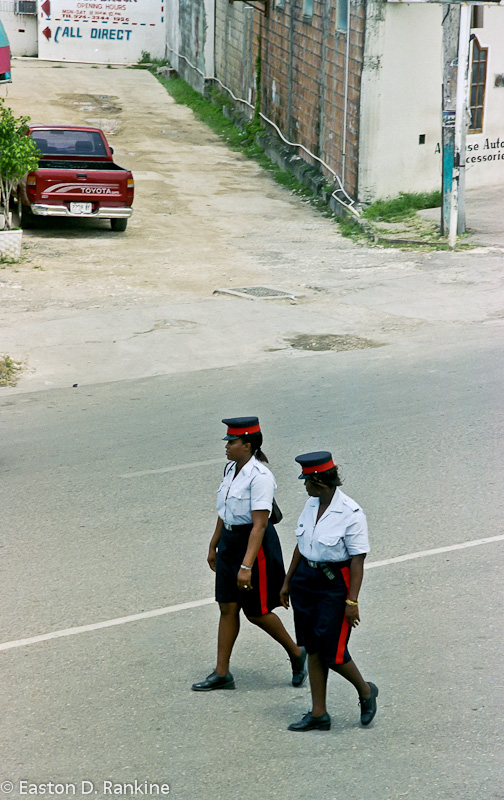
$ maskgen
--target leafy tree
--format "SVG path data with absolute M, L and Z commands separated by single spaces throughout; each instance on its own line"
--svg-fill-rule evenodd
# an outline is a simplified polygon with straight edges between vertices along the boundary
M 39 159 L 42 155 L 38 149 L 34 140 L 27 134 L 30 117 L 23 116 L 16 118 L 13 113 L 11 108 L 5 106 L 4 100 L 0 98 L 0 212 L 5 218 L 5 229 L 10 229 L 9 208 L 9 199 L 14 185 L 27 173 L 38 168 Z

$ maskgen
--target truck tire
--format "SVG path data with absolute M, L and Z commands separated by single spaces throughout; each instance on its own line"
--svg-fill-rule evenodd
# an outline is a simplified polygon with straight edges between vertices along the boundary
M 35 215 L 32 214 L 31 209 L 27 206 L 21 204 L 21 212 L 20 217 L 21 227 L 24 229 L 29 229 L 34 227 L 35 223 Z
M 114 218 L 110 220 L 111 226 L 112 231 L 118 232 L 122 232 L 126 230 L 128 221 L 127 218 Z

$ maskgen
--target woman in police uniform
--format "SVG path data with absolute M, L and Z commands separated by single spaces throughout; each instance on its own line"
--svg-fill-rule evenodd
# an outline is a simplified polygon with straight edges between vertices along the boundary
M 261 628 L 283 646 L 289 656 L 292 667 L 292 686 L 302 686 L 306 676 L 306 651 L 294 642 L 272 609 L 280 605 L 280 591 L 285 575 L 281 549 L 277 534 L 270 520 L 276 483 L 270 470 L 265 466 L 266 458 L 261 450 L 262 436 L 257 416 L 221 420 L 228 426 L 226 450 L 228 461 L 218 493 L 217 505 L 218 517 L 216 527 L 210 543 L 207 562 L 216 575 L 216 599 L 220 607 L 217 661 L 216 670 L 204 680 L 192 685 L 193 691 L 210 691 L 218 689 L 235 689 L 235 681 L 229 669 L 231 653 L 240 628 L 240 608 L 244 612 L 249 621 Z
M 288 729 L 293 731 L 330 730 L 331 721 L 326 706 L 328 670 L 332 669 L 354 685 L 359 695 L 362 725 L 368 726 L 376 714 L 378 689 L 373 683 L 364 680 L 348 651 L 348 642 L 352 628 L 357 626 L 360 620 L 358 596 L 362 581 L 364 560 L 369 548 L 366 518 L 360 506 L 339 489 L 341 482 L 330 452 L 322 451 L 298 456 L 295 460 L 301 465 L 302 473 L 299 477 L 304 480 L 309 498 L 299 519 L 296 533 L 298 541 L 281 592 L 282 603 L 287 609 L 291 598 L 298 642 L 306 648 L 308 655 L 308 669 L 312 698 L 312 710 L 299 721 L 290 725 Z

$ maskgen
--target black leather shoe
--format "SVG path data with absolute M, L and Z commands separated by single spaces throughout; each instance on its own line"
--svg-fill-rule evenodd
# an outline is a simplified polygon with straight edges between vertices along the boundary
M 307 675 L 307 664 L 306 666 L 307 654 L 305 648 L 301 646 L 301 655 L 293 660 L 291 660 L 292 672 L 292 686 L 297 687 L 301 687 L 305 683 Z
M 371 690 L 371 694 L 369 698 L 366 699 L 360 698 L 361 714 L 361 724 L 365 726 L 369 725 L 373 719 L 377 711 L 377 704 L 376 699 L 379 692 L 378 688 L 373 682 L 367 682 Z
M 207 691 L 211 691 L 219 689 L 235 689 L 235 683 L 232 675 L 229 671 L 226 676 L 220 676 L 215 671 L 201 682 L 195 683 L 191 687 L 193 691 L 199 691 L 203 692 Z
M 330 730 L 331 724 L 331 719 L 328 713 L 318 717 L 313 717 L 309 711 L 301 720 L 288 726 L 288 730 L 293 731 L 299 731 L 303 732 L 313 730 Z

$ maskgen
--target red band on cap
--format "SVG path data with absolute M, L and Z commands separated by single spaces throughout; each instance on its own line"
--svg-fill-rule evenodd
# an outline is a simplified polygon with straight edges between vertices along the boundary
M 255 433 L 260 432 L 260 425 L 258 424 L 253 426 L 240 428 L 228 427 L 228 432 L 227 430 L 228 435 L 234 435 L 238 436 L 242 435 Z
M 333 460 L 331 460 L 322 464 L 314 466 L 307 466 L 309 467 L 302 466 L 302 474 L 310 474 L 319 472 L 323 472 L 335 467 Z

